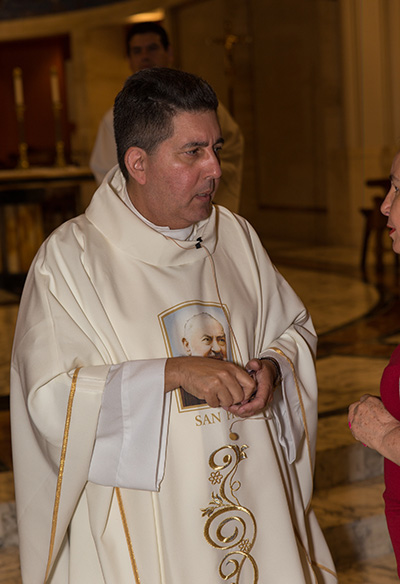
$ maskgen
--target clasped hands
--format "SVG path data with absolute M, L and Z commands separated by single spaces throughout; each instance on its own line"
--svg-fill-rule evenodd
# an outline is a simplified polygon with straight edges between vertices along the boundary
M 233 363 L 207 357 L 177 357 L 167 359 L 165 371 L 165 391 L 170 391 L 180 386 L 187 392 L 200 399 L 204 399 L 210 407 L 220 407 L 237 416 L 246 418 L 264 411 L 273 399 L 274 383 L 276 372 L 274 365 L 268 360 L 252 359 L 248 362 L 245 369 Z

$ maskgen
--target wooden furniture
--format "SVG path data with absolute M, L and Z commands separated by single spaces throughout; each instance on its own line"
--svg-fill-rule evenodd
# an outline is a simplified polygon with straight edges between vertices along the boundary
M 30 264 L 38 248 L 44 239 L 59 225 L 77 214 L 79 206 L 80 189 L 83 181 L 93 180 L 93 176 L 89 168 L 83 167 L 67 166 L 65 167 L 35 168 L 8 170 L 0 170 L 0 231 L 1 259 L 0 286 L 15 292 L 20 292 Z

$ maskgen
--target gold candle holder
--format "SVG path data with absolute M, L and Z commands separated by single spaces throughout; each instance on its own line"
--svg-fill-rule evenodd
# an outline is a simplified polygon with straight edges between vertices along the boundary
M 60 93 L 58 72 L 57 67 L 54 66 L 50 68 L 50 84 L 54 118 L 55 122 L 55 137 L 56 153 L 55 166 L 60 167 L 65 167 L 66 165 L 64 150 L 64 142 L 62 138 L 61 113 L 63 107 L 61 102 Z
M 64 151 L 64 141 L 62 140 L 61 119 L 61 114 L 62 106 L 61 102 L 53 102 L 53 111 L 55 122 L 55 140 L 56 152 L 55 167 L 65 167 L 66 163 Z
M 29 168 L 29 162 L 27 154 L 28 146 L 25 139 L 24 115 L 25 109 L 25 105 L 17 105 L 16 108 L 17 119 L 18 129 L 18 149 L 19 153 L 18 164 L 17 163 L 18 168 Z
M 13 71 L 14 91 L 16 112 L 18 131 L 18 146 L 19 156 L 17 166 L 19 168 L 29 168 L 29 163 L 27 153 L 28 148 L 25 137 L 25 109 L 23 92 L 22 71 L 20 67 L 16 67 Z

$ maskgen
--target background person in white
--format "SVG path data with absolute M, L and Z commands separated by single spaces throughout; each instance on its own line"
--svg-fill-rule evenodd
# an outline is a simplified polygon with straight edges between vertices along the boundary
M 115 130 L 120 168 L 114 170 L 96 191 L 86 213 L 62 225 L 44 242 L 29 272 L 20 307 L 11 363 L 11 408 L 15 482 L 23 584 L 43 584 L 52 532 L 50 584 L 148 584 L 198 584 L 227 581 L 228 572 L 237 583 L 312 584 L 337 582 L 331 557 L 311 507 L 317 416 L 317 393 L 314 362 L 316 340 L 310 317 L 298 297 L 271 264 L 255 232 L 244 219 L 212 203 L 221 173 L 218 156 L 223 143 L 216 113 L 218 100 L 208 84 L 194 75 L 163 68 L 140 71 L 128 80 L 115 102 Z M 159 316 L 196 304 L 219 306 L 230 319 L 230 332 L 237 362 L 193 356 L 172 357 Z M 208 403 L 193 411 L 178 409 L 178 387 Z M 80 367 L 72 408 L 67 407 L 74 368 Z M 62 489 L 57 489 L 58 466 L 64 450 Z M 64 426 L 68 419 L 68 448 L 63 449 Z M 58 512 L 54 522 L 53 507 L 55 492 Z M 282 381 L 276 388 L 278 367 Z
M 240 128 L 221 102 L 218 107 L 218 116 L 224 140 L 224 149 L 221 155 L 222 176 L 215 202 L 225 206 L 233 212 L 239 212 L 242 177 L 244 140 Z M 151 67 L 171 67 L 173 60 L 173 54 L 168 35 L 162 26 L 154 22 L 135 23 L 130 29 L 127 36 L 127 52 L 129 64 L 132 73 Z M 113 110 L 109 109 L 100 123 L 95 143 L 90 160 L 90 167 L 99 185 L 108 171 L 117 164 L 117 156 L 113 125 Z

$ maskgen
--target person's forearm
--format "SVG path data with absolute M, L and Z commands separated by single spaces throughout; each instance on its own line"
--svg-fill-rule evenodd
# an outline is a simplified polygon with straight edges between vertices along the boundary
M 165 370 L 164 385 L 166 393 L 172 391 L 177 388 L 181 386 L 181 373 L 180 369 L 181 361 L 188 358 L 186 357 L 175 357 L 166 359 Z
M 386 458 L 390 460 L 396 464 L 400 465 L 400 423 L 396 420 L 389 424 L 385 429 L 384 433 L 380 441 L 378 442 L 376 450 Z
M 400 422 L 390 414 L 379 397 L 365 394 L 360 399 L 349 406 L 349 426 L 352 433 L 355 438 L 366 446 L 375 450 L 388 459 L 395 463 L 400 465 Z

